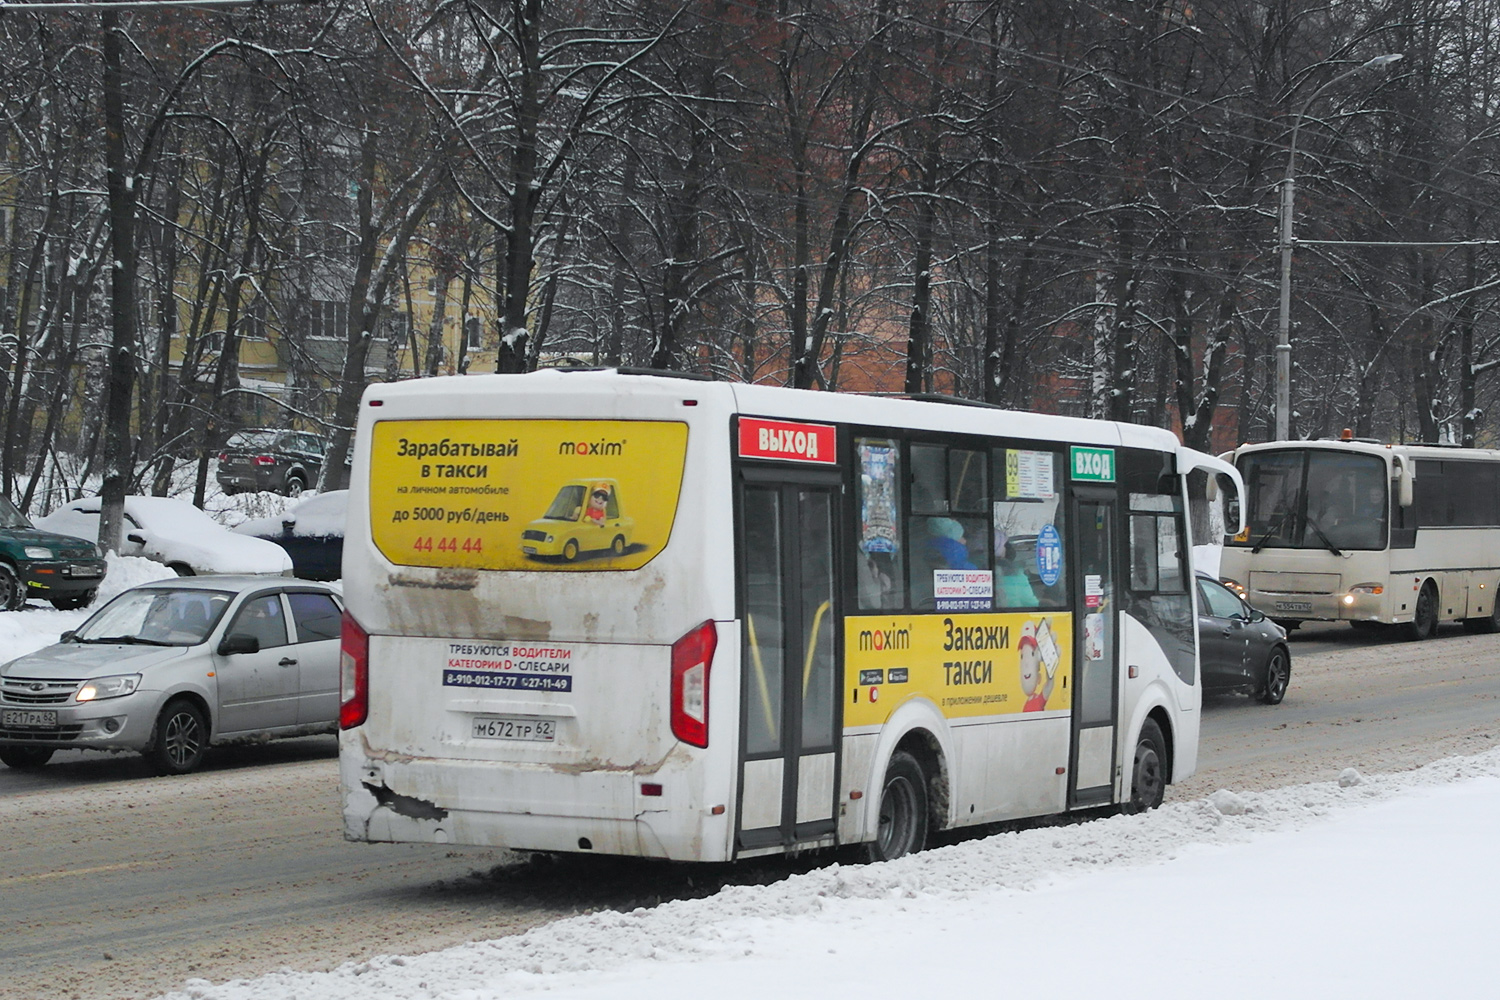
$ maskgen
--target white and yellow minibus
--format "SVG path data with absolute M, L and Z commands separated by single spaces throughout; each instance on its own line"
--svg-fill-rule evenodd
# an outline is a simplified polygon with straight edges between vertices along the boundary
M 1500 451 L 1417 445 L 1388 445 L 1347 439 L 1246 445 L 1223 457 L 1236 463 L 1244 479 L 1246 508 L 1246 530 L 1227 542 L 1221 558 L 1221 575 L 1255 607 L 1293 628 L 1304 621 L 1347 621 L 1358 627 L 1392 626 L 1416 639 L 1434 636 L 1440 621 L 1461 621 L 1470 632 L 1500 631 L 1500 608 L 1494 599 L 1500 584 Z
M 1188 511 L 1191 476 L 1231 483 L 1232 466 L 1184 448 L 1164 430 L 917 400 L 791 390 L 618 370 L 546 370 L 531 374 L 436 378 L 370 387 L 361 403 L 346 531 L 340 764 L 345 835 L 349 840 L 474 845 L 710 861 L 862 843 L 877 860 L 917 850 L 939 829 L 1110 806 L 1149 808 L 1196 766 L 1200 699 Z

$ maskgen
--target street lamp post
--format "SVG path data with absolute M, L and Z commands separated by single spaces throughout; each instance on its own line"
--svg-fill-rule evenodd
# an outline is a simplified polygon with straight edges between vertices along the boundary
M 1313 103 L 1325 90 L 1350 77 L 1367 70 L 1382 68 L 1402 58 L 1402 53 L 1379 55 L 1356 67 L 1334 77 L 1318 87 L 1302 106 L 1293 122 L 1286 172 L 1281 191 L 1280 214 L 1280 262 L 1281 266 L 1278 334 L 1276 349 L 1276 379 L 1275 440 L 1287 440 L 1290 434 L 1290 318 L 1296 142 L 1302 120 Z

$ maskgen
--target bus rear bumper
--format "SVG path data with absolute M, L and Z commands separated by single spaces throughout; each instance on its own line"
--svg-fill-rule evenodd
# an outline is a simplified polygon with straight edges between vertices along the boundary
M 423 761 L 396 763 L 369 761 L 351 771 L 342 761 L 344 837 L 352 841 L 473 845 L 527 851 L 587 853 L 680 860 L 727 861 L 730 841 L 728 809 L 716 815 L 674 802 L 673 786 L 685 793 L 686 774 L 655 775 L 644 778 L 631 772 L 558 773 L 550 770 L 509 768 L 473 762 Z M 404 789 L 483 788 L 483 795 L 416 797 Z

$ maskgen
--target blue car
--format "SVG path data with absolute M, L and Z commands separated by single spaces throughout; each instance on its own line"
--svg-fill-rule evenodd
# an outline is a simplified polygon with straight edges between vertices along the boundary
M 337 490 L 314 495 L 291 507 L 280 515 L 248 521 L 235 527 L 235 532 L 274 542 L 284 548 L 291 557 L 294 575 L 302 579 L 322 581 L 342 579 L 342 554 L 348 490 Z

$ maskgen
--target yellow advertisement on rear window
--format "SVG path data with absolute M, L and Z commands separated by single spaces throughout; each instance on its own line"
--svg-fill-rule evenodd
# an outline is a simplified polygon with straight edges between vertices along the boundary
M 976 614 L 850 617 L 845 619 L 845 727 L 881 726 L 901 704 L 914 697 L 928 698 L 949 718 L 1071 710 L 1072 615 L 1065 612 L 980 613 Z
M 682 484 L 688 432 L 686 423 L 653 421 L 541 420 L 413 420 L 376 422 L 373 429 L 370 480 L 370 514 L 373 541 L 386 558 L 399 565 L 497 570 L 633 570 L 645 565 L 665 547 L 671 532 Z

